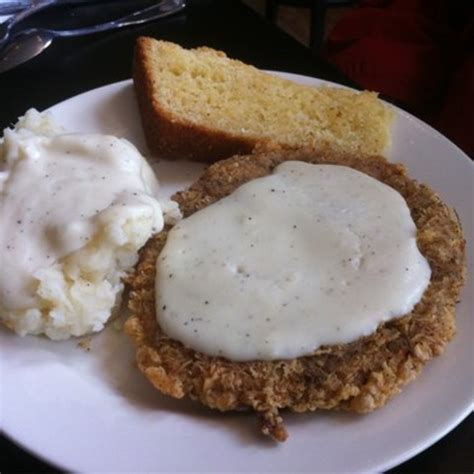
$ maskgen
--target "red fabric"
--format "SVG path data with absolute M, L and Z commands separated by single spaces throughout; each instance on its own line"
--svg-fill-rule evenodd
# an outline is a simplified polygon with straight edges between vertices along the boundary
M 472 72 L 471 38 L 473 1 L 427 0 L 365 0 L 343 17 L 330 33 L 325 46 L 325 56 L 364 88 L 378 91 L 424 119 L 436 124 L 463 148 L 472 153 L 474 137 L 474 100 L 474 83 Z M 471 57 L 469 64 L 463 65 L 467 57 Z M 458 72 L 452 77 L 454 70 Z
M 454 74 L 449 88 L 443 102 L 441 112 L 438 120 L 436 124 L 441 132 L 443 133 L 461 148 L 474 160 L 474 56 L 472 52 L 465 60 Z

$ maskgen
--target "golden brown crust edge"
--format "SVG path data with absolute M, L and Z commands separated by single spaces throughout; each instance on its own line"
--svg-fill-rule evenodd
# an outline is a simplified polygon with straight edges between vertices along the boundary
M 130 280 L 131 290 L 130 306 L 133 316 L 126 322 L 126 330 L 137 346 L 137 360 L 139 368 L 160 391 L 177 398 L 187 396 L 208 406 L 224 411 L 248 406 L 260 414 L 261 431 L 281 441 L 287 437 L 279 412 L 282 407 L 298 412 L 320 409 L 337 409 L 363 413 L 382 406 L 407 383 L 414 379 L 426 362 L 442 353 L 455 331 L 455 306 L 465 275 L 464 239 L 457 217 L 429 188 L 409 178 L 402 166 L 390 163 L 379 157 L 362 158 L 310 151 L 290 151 L 285 153 L 269 153 L 258 156 L 237 156 L 210 166 L 190 189 L 175 195 L 185 215 L 189 215 L 228 194 L 248 180 L 267 174 L 281 162 L 292 159 L 317 163 L 344 164 L 364 172 L 389 185 L 401 193 L 407 201 L 418 230 L 417 239 L 419 248 L 428 260 L 432 269 L 432 280 L 422 299 L 410 314 L 380 325 L 375 333 L 352 343 L 321 348 L 313 355 L 290 360 L 245 362 L 234 362 L 221 358 L 207 356 L 185 347 L 162 333 L 156 321 L 154 303 L 155 261 L 166 240 L 166 230 L 152 238 L 143 250 L 136 271 Z
M 185 159 L 204 162 L 214 162 L 222 158 L 231 156 L 235 154 L 249 154 L 259 142 L 255 139 L 238 137 L 232 134 L 214 130 L 188 122 L 179 119 L 160 107 L 154 98 L 154 89 L 160 85 L 154 82 L 152 66 L 149 59 L 152 52 L 154 39 L 146 37 L 139 37 L 136 42 L 133 65 L 133 80 L 143 128 L 148 146 L 153 155 L 170 159 Z

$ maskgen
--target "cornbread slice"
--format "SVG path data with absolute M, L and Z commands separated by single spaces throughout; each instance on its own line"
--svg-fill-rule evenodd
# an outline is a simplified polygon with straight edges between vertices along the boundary
M 133 74 L 135 88 L 147 142 L 153 154 L 170 158 L 185 158 L 210 162 L 237 154 L 250 153 L 258 143 L 262 147 L 274 144 L 292 147 L 307 146 L 331 146 L 336 149 L 359 154 L 382 154 L 389 144 L 392 113 L 372 92 L 357 92 L 341 88 L 304 86 L 266 73 L 236 60 L 230 59 L 223 53 L 206 47 L 188 50 L 172 43 L 141 36 L 136 43 Z
M 418 247 L 429 263 L 432 271 L 430 283 L 421 300 L 410 313 L 381 324 L 373 334 L 350 343 L 322 347 L 309 356 L 286 360 L 239 362 L 200 353 L 169 337 L 158 325 L 155 310 L 155 291 L 156 261 L 166 242 L 169 227 L 151 238 L 141 253 L 140 261 L 129 281 L 131 288 L 130 308 L 133 314 L 126 324 L 126 330 L 136 343 L 138 367 L 159 391 L 176 398 L 188 397 L 220 411 L 250 408 L 259 416 L 262 432 L 284 442 L 287 436 L 279 410 L 286 408 L 298 412 L 333 409 L 365 413 L 382 406 L 406 384 L 414 379 L 429 360 L 441 354 L 455 333 L 455 307 L 465 276 L 465 240 L 455 212 L 443 203 L 431 189 L 410 178 L 403 166 L 388 162 L 380 157 L 366 157 L 309 151 L 287 150 L 248 156 L 237 156 L 211 165 L 189 190 L 177 193 L 174 197 L 186 217 L 228 195 L 245 182 L 268 174 L 283 161 L 296 160 L 319 164 L 341 164 L 359 170 L 394 188 L 405 198 L 416 226 Z

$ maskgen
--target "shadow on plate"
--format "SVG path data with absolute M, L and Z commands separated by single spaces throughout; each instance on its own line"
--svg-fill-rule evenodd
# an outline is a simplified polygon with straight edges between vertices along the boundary
M 62 369 L 74 374 L 100 390 L 104 390 L 112 395 L 123 399 L 124 405 L 141 416 L 150 417 L 151 423 L 158 423 L 165 418 L 172 417 L 185 418 L 201 425 L 203 430 L 225 431 L 237 439 L 240 444 L 258 447 L 264 449 L 275 449 L 281 446 L 259 432 L 255 415 L 249 411 L 220 413 L 188 399 L 178 400 L 164 395 L 154 388 L 136 366 L 135 359 L 135 350 L 131 341 L 121 328 L 127 317 L 126 311 L 122 309 L 120 317 L 108 323 L 104 331 L 86 339 L 89 350 L 79 347 L 78 343 L 85 338 L 54 342 L 42 337 L 29 336 L 22 339 L 4 328 L 0 328 L 0 341 L 3 354 L 8 357 L 1 362 L 8 364 L 11 369 L 20 371 L 26 364 L 29 368 L 61 365 Z M 325 425 L 329 419 L 331 424 L 353 424 L 361 420 L 361 416 L 345 413 L 323 412 L 300 414 L 284 410 L 282 414 L 290 435 L 290 444 L 292 434 L 308 423 Z M 12 351 L 8 347 L 21 349 Z
M 100 344 L 103 348 L 100 352 L 100 361 L 105 379 L 116 392 L 128 400 L 134 407 L 151 415 L 158 415 L 168 414 L 182 416 L 193 419 L 205 429 L 230 431 L 240 443 L 265 448 L 277 448 L 280 444 L 261 434 L 258 427 L 256 415 L 249 411 L 238 411 L 222 413 L 187 399 L 178 400 L 164 395 L 155 389 L 137 367 L 135 361 L 135 350 L 131 341 L 121 328 L 127 317 L 127 310 L 122 310 L 122 314 L 116 322 L 112 322 L 109 326 L 100 336 Z M 290 435 L 298 428 L 308 423 L 316 424 L 324 420 L 330 420 L 331 424 L 351 424 L 359 422 L 364 416 L 348 413 L 334 412 L 295 413 L 285 410 L 282 413 Z
M 114 322 L 98 337 L 92 341 L 91 352 L 97 353 L 104 380 L 115 392 L 126 399 L 136 409 L 157 418 L 163 416 L 183 416 L 193 419 L 205 429 L 218 430 L 226 429 L 238 438 L 239 442 L 244 444 L 275 447 L 275 443 L 259 433 L 255 416 L 247 411 L 222 413 L 210 409 L 198 403 L 188 399 L 178 400 L 164 395 L 154 388 L 136 366 L 135 359 L 135 350 L 130 340 L 121 328 L 127 316 L 124 310 L 121 316 Z M 96 349 L 100 344 L 100 350 Z

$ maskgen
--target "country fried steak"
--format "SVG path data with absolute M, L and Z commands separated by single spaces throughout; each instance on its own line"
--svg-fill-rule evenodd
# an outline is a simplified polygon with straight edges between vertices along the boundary
M 432 268 L 431 281 L 421 300 L 410 313 L 381 324 L 373 334 L 350 343 L 322 347 L 310 355 L 289 360 L 238 362 L 199 353 L 168 337 L 158 326 L 155 311 L 155 266 L 157 257 L 165 244 L 169 228 L 151 238 L 143 250 L 135 272 L 129 279 L 131 289 L 130 306 L 132 315 L 126 324 L 126 330 L 136 344 L 138 367 L 160 392 L 178 398 L 187 397 L 222 411 L 250 408 L 258 415 L 261 432 L 283 442 L 288 436 L 279 412 L 286 408 L 296 412 L 333 409 L 365 413 L 382 406 L 406 384 L 414 379 L 429 360 L 441 354 L 455 333 L 455 306 L 465 278 L 464 238 L 457 216 L 430 188 L 411 179 L 402 165 L 390 163 L 381 157 L 352 156 L 312 150 L 288 150 L 233 157 L 211 165 L 188 190 L 178 193 L 172 198 L 179 203 L 184 215 L 188 216 L 226 196 L 247 181 L 270 174 L 274 168 L 284 161 L 295 160 L 318 164 L 336 164 L 348 166 L 365 173 L 394 188 L 405 198 L 417 228 L 417 245 Z

